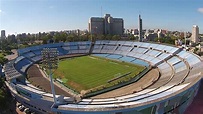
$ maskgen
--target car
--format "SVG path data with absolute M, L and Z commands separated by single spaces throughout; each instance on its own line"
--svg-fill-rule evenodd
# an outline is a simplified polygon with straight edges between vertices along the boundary
M 21 103 L 17 103 L 17 106 L 18 108 L 23 105 Z
M 31 114 L 37 114 L 35 112 L 31 112 Z
M 25 108 L 24 112 L 27 114 L 31 114 L 31 112 L 29 108 Z
M 23 105 L 21 106 L 19 106 L 19 110 L 23 112 L 25 108 Z

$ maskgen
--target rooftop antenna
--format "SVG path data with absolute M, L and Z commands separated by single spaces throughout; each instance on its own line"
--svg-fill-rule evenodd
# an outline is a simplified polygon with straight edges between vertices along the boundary
M 139 13 L 140 17 L 142 14 L 142 12 L 140 10 Z

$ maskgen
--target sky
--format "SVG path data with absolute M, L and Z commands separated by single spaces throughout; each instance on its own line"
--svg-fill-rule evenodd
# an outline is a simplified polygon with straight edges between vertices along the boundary
M 192 32 L 192 25 L 198 25 L 201 33 L 203 33 L 203 0 L 0 0 L 0 30 L 6 30 L 6 35 L 10 34 L 29 33 L 33 33 L 55 31 L 72 30 L 79 29 L 83 30 L 88 29 L 88 22 L 90 17 L 102 17 L 106 14 L 111 14 L 112 17 L 124 19 L 124 29 L 133 29 L 138 28 L 138 15 L 141 14 L 144 29 L 155 29 L 159 28 L 168 30 L 187 31 Z

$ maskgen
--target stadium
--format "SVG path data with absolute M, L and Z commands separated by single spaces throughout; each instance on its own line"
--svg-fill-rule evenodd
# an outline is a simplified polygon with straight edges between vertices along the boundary
M 176 47 L 163 44 L 148 43 L 144 42 L 120 41 L 97 41 L 93 42 L 89 41 L 82 41 L 78 42 L 71 42 L 48 44 L 30 47 L 18 50 L 18 57 L 8 62 L 4 67 L 6 79 L 6 83 L 12 95 L 15 99 L 26 107 L 39 113 L 75 114 L 153 114 L 157 113 L 161 114 L 172 113 L 178 113 L 182 114 L 191 103 L 196 95 L 198 91 L 202 76 L 203 63 L 200 57 L 181 48 Z M 56 103 L 54 103 L 53 95 L 51 92 L 49 78 L 46 73 L 46 69 L 41 68 L 43 55 L 41 53 L 44 48 L 57 48 L 59 55 L 59 67 L 54 73 L 54 85 L 56 93 Z

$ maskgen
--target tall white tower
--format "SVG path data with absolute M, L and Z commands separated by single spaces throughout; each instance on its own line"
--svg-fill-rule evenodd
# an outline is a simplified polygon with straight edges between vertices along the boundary
M 199 41 L 199 27 L 197 25 L 193 25 L 192 31 L 192 35 L 191 40 L 193 43 L 198 43 Z

